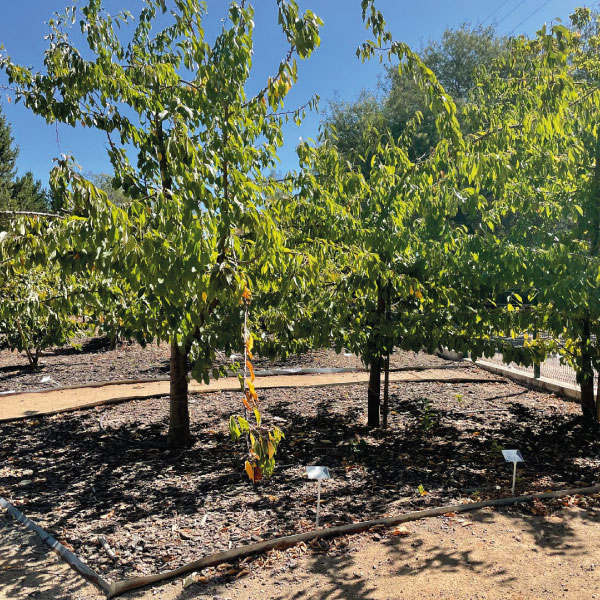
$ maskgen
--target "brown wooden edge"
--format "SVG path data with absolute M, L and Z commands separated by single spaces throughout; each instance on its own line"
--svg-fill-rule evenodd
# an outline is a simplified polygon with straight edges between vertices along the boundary
M 85 403 L 49 411 L 42 411 L 26 415 L 15 417 L 0 418 L 0 423 L 15 422 L 34 419 L 58 414 L 90 409 L 100 406 L 118 404 L 136 400 L 144 400 L 169 396 L 167 391 L 162 393 L 142 394 L 111 398 L 90 403 Z M 441 381 L 445 383 L 502 383 L 505 379 L 483 379 L 479 377 L 464 377 L 460 376 L 443 379 L 437 378 L 423 378 L 411 380 L 392 381 L 392 383 L 424 383 Z M 237 382 L 229 386 L 218 389 L 196 390 L 190 390 L 190 394 L 202 394 L 227 392 L 240 390 Z M 304 386 L 313 388 L 340 386 L 358 385 L 363 382 L 351 381 L 339 382 L 316 383 L 310 386 Z M 282 389 L 299 387 L 295 384 L 291 385 L 282 384 L 275 386 L 268 386 L 262 389 Z M 76 386 L 71 388 L 56 388 L 47 391 L 59 391 L 67 389 L 80 389 Z M 88 387 L 102 387 L 102 385 L 93 384 L 86 386 L 80 386 L 81 388 Z M 131 383 L 147 383 L 153 380 L 147 381 L 134 381 Z M 116 385 L 116 383 L 110 383 L 105 385 Z M 418 369 L 409 369 L 413 372 Z M 22 392 L 26 394 L 35 392 Z

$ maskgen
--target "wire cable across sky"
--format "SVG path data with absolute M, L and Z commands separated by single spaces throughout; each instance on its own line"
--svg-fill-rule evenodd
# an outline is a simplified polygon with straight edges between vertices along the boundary
M 480 23 L 482 26 L 490 19 L 500 11 L 510 0 L 504 0 L 499 6 Z
M 496 24 L 496 26 L 498 26 L 517 10 L 518 8 L 524 4 L 526 0 L 521 0 L 520 2 L 503 17 Z
M 509 33 L 509 35 L 512 35 L 515 31 L 517 29 L 520 27 L 552 1 L 553 0 L 547 0 L 535 10 L 528 16 L 515 26 Z

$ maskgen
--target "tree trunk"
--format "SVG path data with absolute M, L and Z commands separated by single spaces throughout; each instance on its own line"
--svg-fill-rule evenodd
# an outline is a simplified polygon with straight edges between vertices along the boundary
M 380 404 L 381 366 L 382 360 L 381 356 L 377 356 L 371 363 L 370 368 L 370 372 L 368 392 L 368 426 L 374 428 L 380 426 Z
M 385 314 L 385 300 L 380 282 L 378 282 L 377 289 L 377 301 L 375 329 L 375 333 L 378 346 L 374 349 L 372 358 L 370 362 L 370 374 L 368 392 L 368 427 L 380 427 L 380 407 L 381 385 L 381 370 L 383 364 L 381 342 L 381 330 L 382 324 Z
M 191 444 L 190 423 L 188 407 L 188 354 L 187 349 L 183 354 L 179 348 L 175 338 L 171 343 L 170 368 L 170 414 L 168 444 L 170 449 L 177 449 L 187 447 Z
M 385 361 L 384 390 L 383 405 L 382 410 L 383 416 L 382 420 L 383 428 L 387 430 L 388 424 L 389 402 L 389 362 L 389 353 L 387 353 Z
M 590 348 L 590 322 L 587 317 L 582 324 L 582 333 L 580 345 L 581 359 L 579 372 L 577 374 L 577 378 L 580 385 L 581 393 L 581 402 L 582 412 L 587 422 L 598 422 L 597 407 L 594 392 L 594 373 Z
M 596 420 L 599 424 L 600 422 L 600 375 L 599 375 L 597 392 L 596 401 Z

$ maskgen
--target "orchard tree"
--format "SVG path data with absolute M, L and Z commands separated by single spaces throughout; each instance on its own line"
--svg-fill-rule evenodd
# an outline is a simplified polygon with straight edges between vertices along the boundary
M 508 53 L 479 74 L 476 86 L 465 109 L 465 117 L 473 133 L 465 140 L 467 161 L 476 174 L 474 185 L 463 190 L 464 205 L 478 206 L 488 217 L 487 240 L 480 236 L 479 269 L 516 291 L 511 309 L 518 313 L 522 331 L 550 331 L 556 339 L 556 348 L 576 370 L 581 389 L 583 415 L 591 422 L 600 420 L 600 395 L 594 399 L 594 370 L 600 367 L 600 186 L 600 134 L 598 128 L 600 109 L 600 63 L 597 52 L 600 39 L 598 24 L 587 9 L 580 9 L 573 14 L 571 28 L 561 24 L 542 28 L 532 40 L 522 37 L 512 40 Z
M 324 120 L 324 134 L 333 141 L 342 155 L 356 164 L 360 164 L 364 175 L 369 174 L 371 157 L 376 146 L 364 135 L 367 130 L 374 127 L 381 132 L 389 131 L 393 139 L 406 138 L 407 152 L 412 161 L 431 152 L 439 139 L 436 123 L 436 114 L 429 109 L 427 96 L 411 75 L 401 71 L 393 63 L 386 66 L 385 77 L 378 93 L 363 90 L 355 102 L 337 98 L 330 102 Z M 456 29 L 446 29 L 440 40 L 431 40 L 419 53 L 426 66 L 433 71 L 440 83 L 458 107 L 457 118 L 464 125 L 460 111 L 474 85 L 479 67 L 490 64 L 506 49 L 507 39 L 497 36 L 493 27 L 474 27 L 464 24 Z M 414 116 L 418 114 L 422 115 L 416 123 Z
M 19 259 L 15 260 L 10 256 L 10 245 L 6 244 L 8 233 L 2 232 L 0 243 L 0 342 L 11 350 L 25 353 L 31 368 L 37 369 L 42 352 L 46 349 L 66 344 L 83 331 L 83 325 L 77 318 L 77 298 L 80 286 L 75 278 L 63 278 L 56 267 L 45 268 L 40 266 L 23 267 Z
M 126 11 L 110 17 L 99 0 L 90 0 L 81 8 L 74 6 L 51 19 L 43 72 L 36 73 L 4 56 L 0 60 L 15 99 L 48 121 L 104 131 L 114 175 L 113 188 L 122 189 L 131 202 L 124 207 L 111 203 L 107 195 L 79 174 L 70 159 L 59 160 L 51 175 L 53 193 L 64 200 L 71 217 L 53 222 L 44 240 L 35 247 L 31 259 L 59 260 L 64 272 L 100 273 L 122 279 L 140 302 L 120 310 L 120 319 L 133 327 L 140 342 L 166 341 L 171 347 L 169 445 L 174 448 L 190 444 L 187 379 L 189 362 L 196 379 L 208 379 L 216 348 L 229 352 L 240 347 L 244 311 L 240 301 L 246 286 L 254 293 L 278 280 L 288 258 L 271 214 L 261 209 L 265 197 L 275 194 L 274 184 L 262 175 L 276 165 L 276 149 L 281 145 L 283 116 L 277 113 L 297 76 L 296 58 L 307 58 L 319 43 L 320 19 L 310 11 L 301 14 L 295 2 L 277 1 L 280 28 L 288 44 L 288 52 L 260 91 L 251 97 L 245 91 L 252 67 L 254 11 L 249 1 L 231 2 L 221 30 L 212 44 L 204 32 L 205 7 L 199 0 L 148 0 L 135 22 Z M 85 51 L 79 52 L 69 30 L 76 23 L 85 41 Z

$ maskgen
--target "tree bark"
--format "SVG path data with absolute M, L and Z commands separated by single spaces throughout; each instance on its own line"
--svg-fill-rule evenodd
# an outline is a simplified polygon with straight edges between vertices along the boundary
M 188 350 L 182 353 L 179 348 L 176 340 L 172 340 L 171 344 L 170 367 L 170 413 L 168 443 L 170 449 L 178 449 L 191 446 L 190 423 L 188 405 Z
M 378 356 L 371 362 L 370 371 L 368 393 L 368 426 L 374 428 L 380 426 L 380 396 L 381 374 L 381 368 L 382 360 L 381 356 Z
M 368 392 L 368 427 L 380 427 L 380 407 L 381 385 L 381 372 L 383 364 L 381 342 L 381 330 L 385 313 L 386 304 L 381 285 L 378 281 L 377 290 L 377 304 L 375 322 L 377 346 L 374 351 L 370 363 L 370 374 Z
M 383 428 L 387 430 L 388 424 L 389 402 L 389 372 L 390 374 L 389 365 L 389 351 L 386 356 L 384 368 L 385 368 L 384 383 L 384 392 L 382 412 L 382 420 Z
M 580 346 L 581 355 L 579 372 L 577 374 L 577 378 L 579 382 L 581 391 L 581 405 L 584 418 L 589 422 L 598 422 L 597 406 L 594 391 L 594 373 L 590 345 L 590 319 L 584 318 L 582 325 L 582 332 Z

